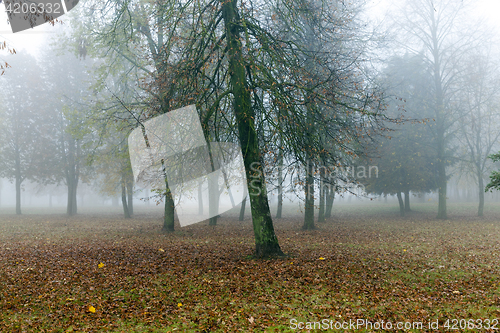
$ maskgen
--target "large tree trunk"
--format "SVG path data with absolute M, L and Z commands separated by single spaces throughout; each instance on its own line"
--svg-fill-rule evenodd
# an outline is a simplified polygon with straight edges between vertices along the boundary
M 174 220 L 175 212 L 173 196 L 170 190 L 167 180 L 165 176 L 165 180 L 166 190 L 165 195 L 164 218 L 164 222 L 162 230 L 164 232 L 174 232 L 175 228 L 174 227 Z
M 17 174 L 17 170 L 16 173 L 15 185 L 16 191 L 16 213 L 17 215 L 21 215 L 21 185 L 22 181 L 20 175 Z
M 239 217 L 239 221 L 243 221 L 244 219 L 247 198 L 246 198 L 242 201 L 241 206 Z
M 164 163 L 164 160 L 161 161 L 164 176 L 165 184 L 165 188 L 164 197 L 165 201 L 164 206 L 164 219 L 163 223 L 162 232 L 173 232 L 175 229 L 174 225 L 175 209 L 175 205 L 171 191 L 169 187 L 166 171 Z M 149 140 L 147 136 L 145 127 L 143 125 L 142 130 L 145 142 L 147 147 L 150 148 Z M 162 101 L 162 109 L 164 112 L 168 112 L 168 103 L 164 98 Z
M 278 196 L 277 209 L 276 218 L 282 218 L 283 197 L 283 151 L 280 146 L 278 157 Z
M 68 188 L 67 209 L 67 214 L 68 216 L 72 216 L 77 214 L 77 200 L 76 196 L 77 190 L 77 184 L 75 180 L 70 178 L 68 182 Z
M 203 201 L 202 190 L 203 182 L 200 180 L 198 184 L 198 215 L 203 215 Z
M 245 186 L 243 196 L 244 198 L 241 204 L 240 212 L 239 217 L 239 221 L 243 221 L 244 219 L 245 212 L 246 208 L 246 203 L 248 196 L 248 192 Z
M 443 135 L 439 135 L 438 142 L 438 154 L 437 158 L 438 178 L 438 195 L 439 199 L 438 204 L 438 212 L 437 219 L 447 219 L 447 207 L 446 203 L 447 187 L 447 180 L 445 164 L 444 143 L 444 133 L 441 134 Z
M 127 203 L 128 211 L 130 215 L 132 215 L 134 214 L 133 193 L 133 178 L 131 181 L 130 177 L 127 183 L 126 190 L 128 198 Z
M 219 212 L 219 199 L 220 199 L 218 178 L 211 177 L 208 181 L 209 199 L 208 197 L 209 211 L 209 216 L 211 216 L 209 219 L 209 225 L 213 226 L 217 225 L 217 221 Z M 210 143 L 208 143 L 208 149 L 211 166 L 212 172 L 216 171 L 216 166 L 214 161 Z
M 240 20 L 237 9 L 237 0 L 221 0 L 222 6 L 222 15 L 224 20 L 226 37 L 228 45 L 228 56 L 230 81 L 234 99 L 233 104 L 239 135 L 239 139 L 242 150 L 248 185 L 256 247 L 255 252 L 256 257 L 263 257 L 279 255 L 283 255 L 275 233 L 268 202 L 266 185 L 261 163 L 261 158 L 255 124 L 255 115 L 251 105 L 251 96 L 246 83 L 245 68 L 240 37 Z
M 481 173 L 479 171 L 478 176 L 478 183 L 479 197 L 478 216 L 483 216 L 484 204 L 485 199 L 484 192 L 484 183 L 483 178 Z
M 409 192 L 410 192 L 409 190 L 405 190 L 404 195 L 405 193 L 405 199 L 404 197 L 405 203 L 405 212 L 409 212 L 411 211 L 410 206 L 410 196 Z
M 327 190 L 325 184 L 325 167 L 322 166 L 320 170 L 320 197 L 318 218 L 318 222 L 325 222 L 325 213 L 326 207 L 325 209 L 326 201 L 326 192 Z
M 438 183 L 438 196 L 439 198 L 437 219 L 447 219 L 446 195 L 447 187 L 446 162 L 445 149 L 446 149 L 445 134 L 445 117 L 443 88 L 441 68 L 441 60 L 440 47 L 438 39 L 438 32 L 433 28 L 432 35 L 432 49 L 434 64 L 433 72 L 435 89 L 436 135 Z M 436 27 L 434 11 L 431 11 L 431 18 L 434 27 Z
M 121 186 L 121 197 L 124 214 L 124 217 L 127 218 L 131 218 L 131 217 L 127 203 L 127 194 L 125 181 L 126 180 L 122 179 Z
M 79 152 L 80 146 L 79 141 L 73 138 L 69 138 L 68 143 L 67 170 L 66 177 L 68 190 L 67 211 L 67 216 L 73 216 L 77 214 L 77 189 L 79 178 Z
M 326 187 L 326 203 L 325 214 L 325 218 L 331 218 L 332 214 L 332 210 L 335 197 L 335 186 L 328 184 Z
M 123 160 L 122 171 L 121 175 L 122 177 L 122 205 L 124 200 L 126 205 L 127 209 L 125 213 L 125 206 L 123 207 L 124 209 L 125 218 L 130 218 L 133 214 L 133 192 L 134 178 L 131 164 L 130 159 L 128 153 L 128 143 L 124 140 L 122 144 L 122 151 L 127 158 Z
M 404 203 L 401 192 L 397 192 L 397 196 L 399 204 L 400 210 L 400 214 L 401 216 L 405 216 L 405 208 Z
M 303 230 L 311 230 L 315 229 L 314 220 L 314 176 L 313 171 L 314 166 L 309 159 L 306 166 L 305 197 L 305 208 L 304 221 Z
M 16 200 L 16 213 L 17 215 L 21 215 L 21 185 L 22 181 L 21 168 L 20 154 L 19 150 L 16 149 L 15 160 L 15 178 Z

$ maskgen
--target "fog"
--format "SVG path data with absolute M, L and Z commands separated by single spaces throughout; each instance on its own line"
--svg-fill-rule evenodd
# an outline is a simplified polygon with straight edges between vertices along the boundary
M 473 331 L 500 327 L 500 29 L 499 0 L 57 0 L 0 0 L 0 293 L 0 332 L 147 332 L 326 331 Z
M 499 168 L 493 155 L 500 151 L 500 87 L 498 3 L 494 1 L 371 1 L 353 3 L 310 1 L 305 8 L 280 7 L 280 2 L 241 4 L 242 13 L 260 23 L 260 30 L 249 30 L 247 39 L 239 44 L 245 63 L 244 84 L 250 95 L 238 96 L 234 68 L 238 54 L 220 55 L 219 45 L 231 42 L 222 25 L 200 36 L 199 28 L 211 19 L 196 4 L 164 4 L 174 14 L 160 19 L 154 9 L 142 6 L 140 19 L 128 11 L 125 19 L 116 5 L 84 0 L 53 25 L 45 24 L 17 33 L 10 33 L 7 15 L 1 14 L 2 63 L 0 125 L 0 214 L 22 214 L 24 208 L 54 208 L 71 216 L 95 207 L 120 207 L 115 213 L 151 208 L 172 217 L 174 212 L 161 209 L 172 204 L 179 211 L 184 196 L 190 200 L 183 211 L 212 211 L 206 218 L 212 220 L 230 208 L 241 207 L 241 191 L 250 191 L 245 205 L 259 205 L 261 211 L 269 203 L 274 216 L 283 206 L 296 207 L 308 225 L 323 219 L 332 205 L 396 204 L 402 214 L 411 211 L 409 202 L 438 203 L 437 217 L 447 219 L 446 202 L 475 202 L 482 217 L 485 202 L 498 202 L 495 173 Z M 219 176 L 184 193 L 175 187 L 196 177 L 192 161 L 174 172 L 165 151 L 156 152 L 156 161 L 148 166 L 133 159 L 129 136 L 135 128 L 143 145 L 141 159 L 151 156 L 153 136 L 165 141 L 182 140 L 174 145 L 181 146 L 196 132 L 183 125 L 177 128 L 189 133 L 154 135 L 145 127 L 146 122 L 188 105 L 194 105 L 201 123 L 199 133 L 209 148 L 205 162 L 212 165 L 206 173 L 223 170 Z M 246 181 L 234 182 L 224 159 L 214 164 L 210 143 L 227 143 L 242 148 L 238 176 L 246 172 Z M 148 167 L 156 170 L 156 181 L 143 180 Z M 250 111 L 240 111 L 240 98 L 248 98 Z M 238 185 L 239 200 L 235 203 L 229 185 Z M 194 25 L 186 22 L 199 11 L 200 21 Z M 203 38 L 212 38 L 213 44 L 203 44 Z M 259 163 L 260 168 L 249 170 L 252 163 Z M 301 22 L 299 26 L 287 26 L 292 21 Z M 176 174 L 186 179 L 174 180 Z

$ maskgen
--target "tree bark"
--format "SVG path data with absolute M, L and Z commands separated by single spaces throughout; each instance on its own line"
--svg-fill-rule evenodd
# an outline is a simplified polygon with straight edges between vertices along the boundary
M 328 185 L 326 188 L 326 195 L 327 193 L 326 199 L 325 218 L 331 218 L 332 214 L 332 210 L 335 197 L 335 186 L 328 184 Z
M 280 219 L 281 217 L 282 219 L 283 196 L 283 151 L 280 146 L 278 157 L 278 196 L 277 209 L 276 218 Z
M 479 197 L 478 216 L 483 216 L 484 206 L 485 197 L 484 194 L 485 193 L 484 186 L 484 182 L 481 173 L 479 173 L 478 176 L 478 183 Z
M 441 69 L 441 61 L 442 55 L 440 51 L 438 25 L 435 16 L 435 11 L 431 10 L 431 23 L 432 29 L 430 32 L 432 40 L 431 50 L 433 58 L 433 71 L 435 90 L 436 135 L 438 183 L 438 210 L 437 219 L 447 219 L 446 194 L 447 186 L 446 163 L 445 148 L 446 150 L 445 134 L 446 130 L 445 125 L 444 98 L 443 85 Z
M 121 188 L 121 197 L 124 214 L 124 217 L 127 218 L 131 218 L 131 217 L 127 203 L 127 194 L 125 181 L 126 180 L 122 179 Z
M 219 202 L 220 196 L 218 179 L 211 177 L 213 178 L 209 178 L 208 183 L 209 196 L 208 200 L 209 206 L 209 216 L 211 216 L 209 219 L 209 226 L 213 226 L 217 225 L 217 222 L 219 210 Z M 216 167 L 214 161 L 214 159 L 211 148 L 210 143 L 208 143 L 208 150 L 211 166 L 212 172 L 216 171 Z
M 221 0 L 222 6 L 222 16 L 224 21 L 226 37 L 228 48 L 229 74 L 233 97 L 233 106 L 239 133 L 239 139 L 242 150 L 249 191 L 255 242 L 255 255 L 262 258 L 272 256 L 283 255 L 275 233 L 267 198 L 267 191 L 261 163 L 261 158 L 255 123 L 255 115 L 251 105 L 251 97 L 247 85 L 245 73 L 245 65 L 242 52 L 242 44 L 240 38 L 240 20 L 237 8 L 237 0 Z
M 410 195 L 409 190 L 405 190 L 405 199 L 404 197 L 405 203 L 405 212 L 409 212 L 411 211 L 410 206 Z
M 21 166 L 20 153 L 18 149 L 16 149 L 15 152 L 15 178 L 16 200 L 16 213 L 17 215 L 21 215 L 21 182 L 22 184 Z
M 314 185 L 313 164 L 308 160 L 306 167 L 305 197 L 305 208 L 304 221 L 303 230 L 311 230 L 315 229 L 314 220 Z
M 447 190 L 447 180 L 445 164 L 444 147 L 444 132 L 439 135 L 438 142 L 438 154 L 437 158 L 438 176 L 438 212 L 437 219 L 447 219 L 447 204 L 446 200 Z
M 405 207 L 401 192 L 397 192 L 397 196 L 399 204 L 400 210 L 400 216 L 405 216 Z
M 318 222 L 325 222 L 325 212 L 326 198 L 325 177 L 325 167 L 321 167 L 320 172 L 320 194 L 319 205 Z
M 17 170 L 16 173 L 15 185 L 16 189 L 16 213 L 17 215 L 21 215 L 21 185 L 22 181 L 20 175 L 17 174 Z
M 242 201 L 239 217 L 239 221 L 243 221 L 244 219 L 246 204 L 247 198 L 246 198 Z
M 77 189 L 79 178 L 79 152 L 80 146 L 79 141 L 71 137 L 68 140 L 68 149 L 66 161 L 66 180 L 68 189 L 67 210 L 67 216 L 73 216 L 77 214 Z
M 164 218 L 164 222 L 162 230 L 164 232 L 174 232 L 175 228 L 174 227 L 174 219 L 175 213 L 174 202 L 172 194 L 169 187 L 167 180 L 165 176 L 165 180 L 166 190 L 165 195 Z
M 133 180 L 129 179 L 127 183 L 126 191 L 128 196 L 127 205 L 129 214 L 132 215 L 134 214 L 133 193 Z
M 203 203 L 202 188 L 203 182 L 201 181 L 199 181 L 198 186 L 198 215 L 203 215 Z

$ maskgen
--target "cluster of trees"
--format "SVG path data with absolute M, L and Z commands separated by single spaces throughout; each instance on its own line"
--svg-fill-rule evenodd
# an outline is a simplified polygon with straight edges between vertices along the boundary
M 395 56 L 389 62 L 383 75 L 389 96 L 394 95 L 393 101 L 389 105 L 389 112 L 396 112 L 400 107 L 405 109 L 407 118 L 419 120 L 421 124 L 407 123 L 396 128 L 391 140 L 383 140 L 380 145 L 381 159 L 377 160 L 381 175 L 379 179 L 366 180 L 367 188 L 371 193 L 397 194 L 402 215 L 409 210 L 409 192 L 428 192 L 436 189 L 439 194 L 439 204 L 437 218 L 446 219 L 447 180 L 453 175 L 472 175 L 478 187 L 479 197 L 478 215 L 483 216 L 485 186 L 483 181 L 491 171 L 492 164 L 488 156 L 499 149 L 500 125 L 499 63 L 493 52 L 496 37 L 486 31 L 481 24 L 472 24 L 468 28 L 468 2 L 420 0 L 405 2 L 395 23 L 399 30 L 400 38 L 404 40 L 404 55 Z M 402 192 L 406 196 L 403 203 Z
M 352 182 L 364 182 L 369 193 L 397 194 L 402 214 L 410 209 L 410 192 L 424 192 L 437 189 L 439 193 L 438 218 L 446 218 L 446 185 L 452 165 L 474 170 L 481 193 L 489 166 L 487 156 L 495 150 L 500 131 L 496 130 L 497 103 L 496 74 L 492 55 L 477 46 L 474 32 L 461 35 L 457 25 L 464 6 L 456 1 L 408 0 L 396 25 L 404 32 L 405 48 L 395 47 L 388 62 L 381 64 L 379 73 L 374 71 L 372 59 L 381 35 L 368 31 L 366 23 L 360 19 L 364 1 L 280 0 L 267 1 L 207 0 L 168 1 L 150 0 L 88 0 L 72 11 L 71 27 L 62 38 L 66 52 L 58 57 L 44 57 L 44 67 L 37 59 L 22 55 L 12 56 L 8 61 L 13 67 L 3 81 L 0 142 L 0 176 L 15 182 L 18 196 L 16 213 L 21 213 L 20 188 L 25 179 L 45 183 L 65 183 L 68 188 L 68 215 L 76 214 L 76 193 L 79 181 L 95 182 L 105 194 L 121 193 L 125 217 L 132 216 L 134 183 L 126 140 L 131 131 L 149 119 L 187 105 L 196 104 L 206 141 L 238 143 L 242 149 L 255 237 L 257 257 L 281 255 L 268 202 L 268 191 L 278 191 L 278 218 L 282 217 L 283 193 L 297 191 L 304 202 L 304 229 L 315 229 L 315 201 L 319 202 L 319 223 L 331 215 L 335 194 L 350 191 Z M 174 231 L 174 199 L 165 176 L 166 190 L 153 193 L 152 198 L 165 203 L 163 230 Z M 353 175 L 336 171 L 368 162 L 379 167 L 378 178 L 358 179 Z M 209 223 L 214 226 L 218 219 L 214 216 Z M 240 215 L 244 216 L 245 202 Z
M 0 176 L 16 184 L 16 213 L 21 215 L 21 189 L 23 181 L 28 180 L 44 184 L 65 184 L 68 189 L 68 197 L 67 214 L 74 215 L 77 211 L 76 202 L 77 186 L 85 164 L 82 158 L 85 154 L 81 138 L 71 133 L 71 127 L 76 125 L 81 104 L 88 92 L 85 84 L 88 74 L 85 70 L 83 64 L 70 54 L 54 58 L 46 52 L 43 67 L 35 57 L 27 54 L 10 55 L 6 60 L 10 67 L 1 80 L 2 91 L 1 95 L 2 103 L 0 110 L 1 125 L 0 136 Z
M 151 118 L 189 104 L 196 104 L 207 141 L 234 142 L 241 145 L 248 183 L 249 197 L 256 242 L 256 256 L 282 254 L 275 234 L 267 197 L 266 176 L 282 170 L 284 164 L 299 166 L 302 174 L 300 181 L 304 189 L 305 210 L 304 229 L 314 229 L 315 170 L 322 166 L 336 166 L 345 163 L 361 153 L 369 140 L 382 126 L 380 122 L 384 117 L 380 92 L 364 71 L 370 40 L 357 19 L 360 9 L 340 1 L 279 1 L 263 3 L 232 1 L 141 1 L 85 2 L 80 9 L 72 38 L 74 51 L 103 60 L 98 70 L 100 85 L 96 85 L 100 101 L 85 115 L 88 122 L 84 129 L 102 133 L 121 132 L 124 139 L 131 130 Z M 174 227 L 174 202 L 166 180 L 166 191 L 158 194 L 165 204 L 164 230 L 172 231 Z M 283 176 L 279 176 L 278 185 L 283 186 Z M 110 144 L 102 139 L 102 147 Z M 322 181 L 332 181 L 324 175 Z M 209 222 L 216 224 L 216 217 Z

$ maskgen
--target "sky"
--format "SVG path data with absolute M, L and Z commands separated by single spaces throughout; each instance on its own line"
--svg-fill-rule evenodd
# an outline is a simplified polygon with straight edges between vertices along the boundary
M 499 18 L 500 12 L 500 0 L 471 0 L 472 6 L 475 12 L 474 14 L 479 16 L 488 20 L 491 25 L 496 27 L 496 29 L 500 35 L 500 22 Z M 368 0 L 369 12 L 373 14 L 371 15 L 376 18 L 382 18 L 392 2 L 397 3 L 403 0 Z M 458 2 L 463 0 L 455 0 Z
M 47 24 L 45 24 L 26 31 L 13 34 L 10 30 L 3 4 L 0 4 L 0 41 L 5 41 L 17 51 L 25 50 L 34 55 L 36 55 L 38 48 L 43 47 L 43 45 L 49 41 L 50 37 L 57 29 Z M 495 27 L 500 37 L 500 0 L 472 0 L 475 9 L 478 15 L 485 18 L 491 25 Z M 369 12 L 371 17 L 378 20 L 382 19 L 389 6 L 392 1 L 403 1 L 401 0 L 368 0 Z M 65 16 L 59 18 L 64 21 Z

